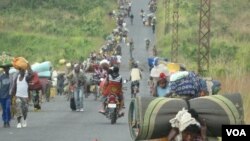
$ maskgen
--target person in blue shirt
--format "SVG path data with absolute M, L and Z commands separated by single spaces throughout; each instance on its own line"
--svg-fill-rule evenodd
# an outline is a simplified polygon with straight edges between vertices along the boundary
M 168 85 L 168 82 L 167 77 L 164 73 L 160 73 L 159 80 L 157 82 L 157 86 L 156 84 L 155 90 L 153 95 L 157 97 L 166 97 L 167 95 L 168 93 L 169 95 L 170 89 Z
M 10 79 L 11 80 L 9 75 L 9 71 L 10 67 L 9 66 L 5 66 L 3 67 L 4 73 L 0 74 L 0 101 L 2 109 L 2 118 L 4 123 L 3 127 L 6 128 L 10 127 L 11 113 L 11 98 L 10 93 L 11 83 Z

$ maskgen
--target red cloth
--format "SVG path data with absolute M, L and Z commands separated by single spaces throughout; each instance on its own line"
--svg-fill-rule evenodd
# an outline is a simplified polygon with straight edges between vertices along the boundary
M 166 75 L 164 73 L 160 73 L 160 74 L 159 78 L 162 79 L 166 79 Z
M 110 95 L 108 94 L 112 94 L 121 95 L 122 91 L 122 87 L 121 83 L 117 82 L 109 81 L 107 85 L 106 83 L 106 87 L 104 87 L 102 95 L 103 94 L 105 96 Z
M 33 72 L 31 81 L 29 83 L 29 90 L 41 90 L 42 89 L 42 85 L 38 76 L 38 73 L 37 72 Z
M 49 81 L 48 78 L 39 78 L 40 81 L 42 86 L 42 94 L 45 94 L 46 93 L 46 89 L 47 89 L 49 85 Z

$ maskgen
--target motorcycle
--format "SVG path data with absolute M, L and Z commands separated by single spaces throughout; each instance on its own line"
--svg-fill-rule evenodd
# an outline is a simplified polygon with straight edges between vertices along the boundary
M 123 115 L 119 115 L 120 103 L 118 99 L 118 96 L 114 94 L 110 94 L 106 97 L 108 98 L 106 99 L 104 108 L 105 112 L 104 114 L 107 118 L 111 120 L 111 124 L 115 124 L 118 118 L 122 116 Z
M 131 83 L 131 98 L 136 98 L 137 93 L 139 93 L 139 81 L 134 81 L 132 82 Z

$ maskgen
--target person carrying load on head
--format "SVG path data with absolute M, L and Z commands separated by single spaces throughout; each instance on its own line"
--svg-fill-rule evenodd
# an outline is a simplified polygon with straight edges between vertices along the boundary
M 152 91 L 151 95 L 156 96 L 157 96 L 155 92 L 155 90 L 157 86 L 158 81 L 160 76 L 160 73 L 164 73 L 167 77 L 169 73 L 169 70 L 168 69 L 164 64 L 160 63 L 160 61 L 158 57 L 155 57 L 153 61 L 153 67 L 150 71 L 150 77 L 151 81 L 150 79 L 149 84 L 151 84 Z
M 17 65 L 12 65 L 17 69 L 19 69 L 19 73 L 15 79 L 12 91 L 12 96 L 16 96 L 16 110 L 17 124 L 17 128 L 27 127 L 28 105 L 29 106 L 28 102 L 29 100 L 29 93 L 28 91 L 29 87 L 29 83 L 32 79 L 32 76 L 33 72 L 29 64 L 26 60 L 23 59 L 18 61 L 21 61 L 15 64 Z M 22 119 L 23 117 L 23 121 Z M 22 120 L 22 124 L 21 122 Z
M 9 74 L 10 67 L 9 66 L 6 66 L 2 67 L 4 71 L 1 75 L 0 73 L 0 102 L 2 109 L 2 119 L 4 123 L 3 127 L 5 128 L 10 127 L 11 115 L 11 96 L 10 94 L 12 82 L 11 76 Z
M 160 75 L 156 85 L 156 87 L 154 87 L 153 96 L 158 97 L 163 97 L 167 96 L 168 93 L 169 95 L 170 90 L 169 83 L 167 79 L 167 77 L 164 73 L 160 73 Z
M 207 137 L 206 132 L 207 129 L 205 121 L 199 118 L 198 114 L 193 109 L 187 110 L 183 108 L 183 109 L 178 112 L 174 118 L 170 119 L 170 123 L 172 128 L 169 133 L 167 137 L 168 141 L 207 141 Z

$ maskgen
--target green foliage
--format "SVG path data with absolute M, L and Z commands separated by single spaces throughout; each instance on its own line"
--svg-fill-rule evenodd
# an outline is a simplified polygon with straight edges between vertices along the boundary
M 230 62 L 235 60 L 236 59 L 236 55 L 239 48 L 235 46 L 229 45 L 225 42 L 221 42 L 221 43 L 216 44 L 212 47 L 210 51 L 212 59 L 216 59 L 215 60 L 222 57 L 224 62 L 226 63 L 224 64 L 230 63 Z
M 250 18 L 250 5 L 249 0 L 243 0 L 239 1 L 233 0 L 219 0 L 215 1 L 211 1 L 211 19 L 210 23 L 211 27 L 210 50 L 210 73 L 218 75 L 223 75 L 229 72 L 232 73 L 233 69 L 236 73 L 238 68 L 240 68 L 247 72 L 249 72 L 250 61 L 247 61 L 250 59 L 249 55 L 250 49 L 250 32 L 249 28 Z M 188 62 L 188 66 L 193 66 L 197 64 L 197 52 L 199 40 L 199 32 L 200 4 L 200 0 L 194 0 L 192 1 L 184 0 L 179 2 L 179 27 L 178 31 L 179 39 L 179 57 L 178 61 L 184 61 Z M 164 27 L 164 14 L 165 10 L 162 4 L 165 0 L 159 0 L 158 3 L 158 9 L 157 13 L 158 25 L 161 29 L 157 29 L 157 41 L 158 46 L 157 47 L 161 49 L 161 56 L 170 56 L 172 39 L 171 34 L 171 30 L 167 35 L 159 34 Z M 172 17 L 173 11 L 173 3 L 171 0 L 170 11 L 170 17 Z M 171 22 L 172 24 L 172 18 L 170 18 Z M 167 45 L 170 48 L 166 48 Z M 159 36 L 165 36 L 163 37 L 158 37 Z
M 112 10 L 115 5 L 114 0 L 105 1 L 95 0 L 17 0 L 11 0 L 9 3 L 5 4 L 5 8 L 0 9 L 0 37 L 1 51 L 4 50 L 11 52 L 15 56 L 23 56 L 32 62 L 40 62 L 45 60 L 49 60 L 56 64 L 59 60 L 63 58 L 69 61 L 74 60 L 81 60 L 86 57 L 92 51 L 99 49 L 100 45 L 104 42 L 103 37 L 109 34 L 115 23 L 107 19 L 108 12 Z

